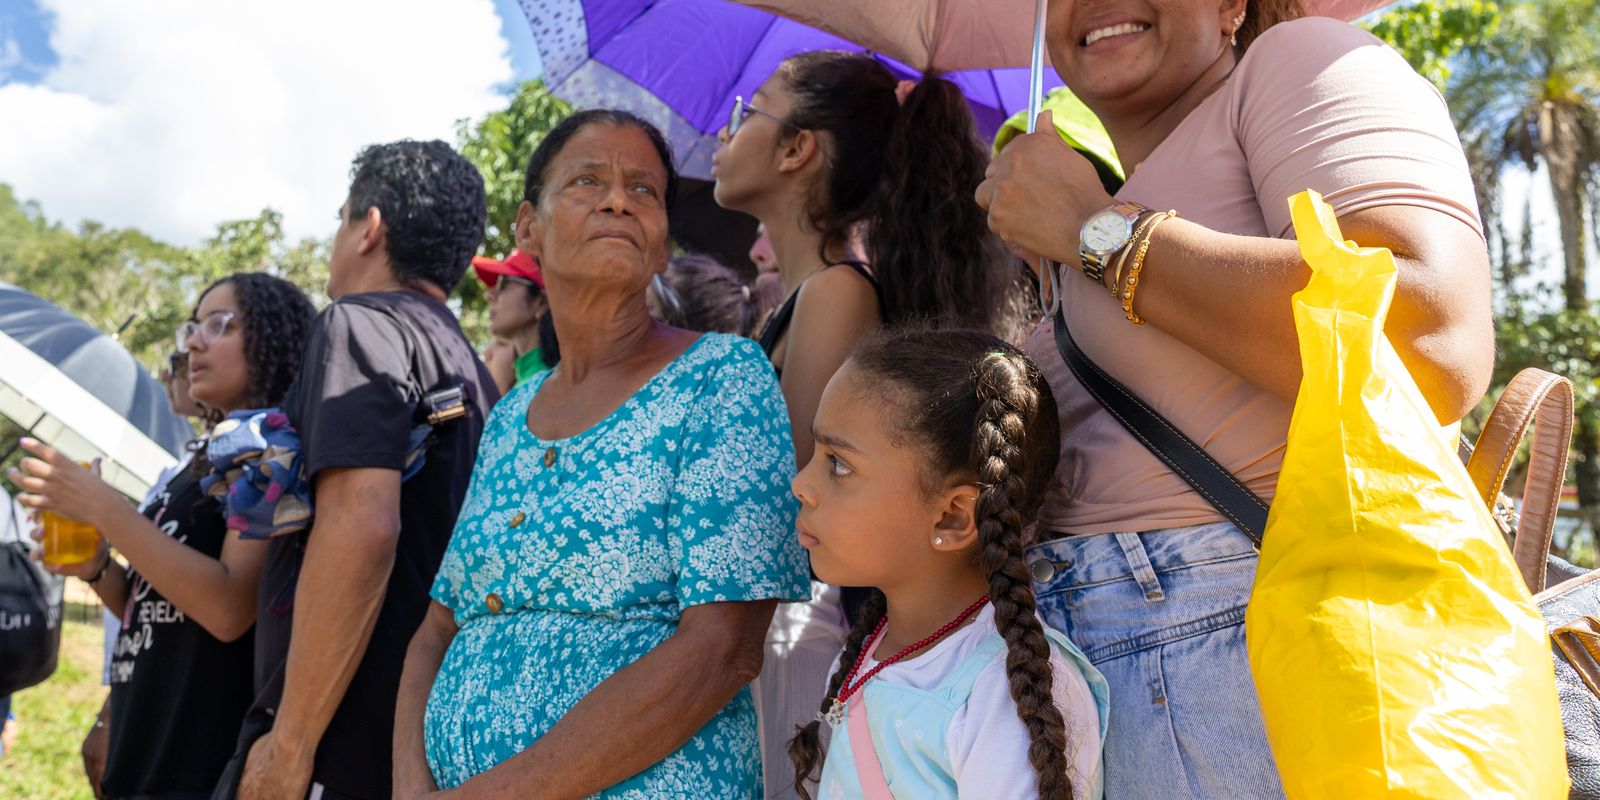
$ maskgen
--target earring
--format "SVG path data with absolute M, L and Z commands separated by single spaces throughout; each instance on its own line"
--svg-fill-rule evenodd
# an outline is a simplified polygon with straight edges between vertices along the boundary
M 1237 27 L 1234 32 L 1231 32 L 1229 38 L 1230 46 L 1237 47 L 1237 37 L 1236 35 Z
M 935 537 L 934 542 L 935 546 L 942 546 L 943 542 L 942 537 Z

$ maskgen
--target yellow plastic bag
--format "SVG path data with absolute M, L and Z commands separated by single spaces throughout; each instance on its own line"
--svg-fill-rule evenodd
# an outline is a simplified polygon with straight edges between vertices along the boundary
M 1546 629 L 1461 462 L 1437 437 L 1438 423 L 1382 330 L 1397 273 L 1391 253 L 1343 241 L 1331 208 L 1309 190 L 1290 199 L 1296 235 L 1313 278 L 1293 299 L 1304 373 L 1246 620 L 1248 651 L 1270 743 L 1289 798 L 1566 798 L 1565 749 Z

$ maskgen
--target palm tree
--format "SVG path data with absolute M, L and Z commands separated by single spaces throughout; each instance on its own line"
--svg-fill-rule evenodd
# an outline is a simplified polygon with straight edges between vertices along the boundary
M 1476 47 L 1468 50 L 1451 76 L 1447 92 L 1475 174 L 1481 208 L 1490 231 L 1501 231 L 1500 177 L 1506 165 L 1520 165 L 1532 171 L 1542 164 L 1548 175 L 1558 221 L 1564 267 L 1562 287 L 1567 310 L 1587 310 L 1586 262 L 1590 239 L 1600 217 L 1600 73 L 1600 0 L 1534 0 L 1504 6 L 1497 32 Z
M 1501 278 L 1506 287 L 1530 261 L 1530 252 L 1513 253 L 1503 222 L 1499 180 L 1508 166 L 1517 165 L 1532 171 L 1542 164 L 1548 177 L 1557 218 L 1564 270 L 1561 285 L 1567 319 L 1592 320 L 1586 273 L 1591 236 L 1600 224 L 1600 0 L 1532 0 L 1503 5 L 1500 25 L 1481 42 L 1464 50 L 1448 83 L 1447 94 L 1473 170 L 1480 206 L 1492 243 L 1499 243 Z M 1583 518 L 1596 538 L 1600 540 L 1600 408 L 1588 401 L 1578 409 L 1575 436 L 1574 477 Z M 1525 251 L 1534 238 L 1527 226 L 1520 236 Z M 1555 335 L 1576 337 L 1575 345 L 1582 345 L 1581 334 L 1570 330 Z M 1526 214 L 1523 225 L 1532 226 Z

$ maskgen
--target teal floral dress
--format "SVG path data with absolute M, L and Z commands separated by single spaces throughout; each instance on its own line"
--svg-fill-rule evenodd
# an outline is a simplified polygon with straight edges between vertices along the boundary
M 771 368 L 754 342 L 723 334 L 705 334 L 606 419 L 572 438 L 550 441 L 529 432 L 525 412 L 550 372 L 535 377 L 503 398 L 487 421 L 467 498 L 431 593 L 453 611 L 459 630 L 448 649 L 429 698 L 425 722 L 426 756 L 439 787 L 452 788 L 526 749 L 601 682 L 671 637 L 684 609 L 703 603 L 768 599 L 799 600 L 809 597 L 808 561 L 793 532 L 796 504 L 789 491 L 794 460 L 787 411 Z M 760 798 L 761 786 L 756 720 L 748 687 L 680 749 L 645 771 L 597 795 L 607 798 Z

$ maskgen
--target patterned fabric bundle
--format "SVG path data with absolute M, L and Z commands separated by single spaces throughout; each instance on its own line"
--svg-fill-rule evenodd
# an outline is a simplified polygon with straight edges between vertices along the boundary
M 235 411 L 215 427 L 206 450 L 213 472 L 201 479 L 202 490 L 222 502 L 229 530 L 238 530 L 244 539 L 265 539 L 310 529 L 313 516 L 310 481 L 306 481 L 299 436 L 282 410 L 271 408 Z M 420 423 L 411 429 L 402 481 L 409 480 L 424 467 L 426 448 L 433 426 Z
M 214 428 L 206 451 L 214 472 L 201 479 L 202 489 L 222 502 L 229 529 L 239 531 L 243 539 L 265 539 L 305 530 L 310 527 L 312 516 L 310 489 L 302 468 L 299 437 L 286 416 L 278 408 L 236 411 Z

